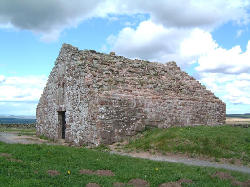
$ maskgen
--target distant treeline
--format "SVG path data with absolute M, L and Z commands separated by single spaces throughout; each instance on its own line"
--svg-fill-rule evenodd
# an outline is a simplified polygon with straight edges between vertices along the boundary
M 226 117 L 230 117 L 241 118 L 250 118 L 250 113 L 245 113 L 247 114 L 227 114 Z
M 36 123 L 36 119 L 25 119 L 11 118 L 0 118 L 0 124 L 31 124 Z

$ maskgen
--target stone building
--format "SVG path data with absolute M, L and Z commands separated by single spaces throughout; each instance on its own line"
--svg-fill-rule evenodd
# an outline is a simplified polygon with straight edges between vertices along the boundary
M 120 56 L 116 56 L 112 51 L 109 55 L 90 50 L 81 50 L 68 44 L 64 44 L 61 49 L 60 53 L 50 74 L 36 110 L 37 122 L 37 135 L 43 135 L 51 139 L 59 139 L 63 138 L 67 142 L 71 142 L 77 145 L 88 144 L 96 145 L 103 144 L 109 144 L 119 141 L 123 138 L 135 135 L 138 131 L 143 131 L 146 126 L 164 128 L 175 126 L 202 125 L 217 125 L 225 123 L 225 104 L 210 91 L 208 90 L 192 77 L 179 69 L 175 62 L 171 62 L 164 64 L 139 60 L 133 60 Z

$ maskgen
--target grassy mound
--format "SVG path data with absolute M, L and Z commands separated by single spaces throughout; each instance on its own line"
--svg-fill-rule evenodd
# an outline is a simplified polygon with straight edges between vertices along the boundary
M 223 171 L 223 170 L 212 168 L 204 168 L 179 164 L 163 162 L 158 162 L 115 155 L 108 153 L 82 148 L 67 147 L 59 146 L 37 145 L 5 144 L 0 142 L 0 176 L 1 186 L 47 186 L 84 186 L 89 183 L 97 183 L 101 185 L 110 187 L 116 182 L 128 183 L 132 179 L 138 178 L 147 181 L 152 186 L 157 186 L 162 183 L 187 179 L 192 180 L 191 186 L 231 186 L 231 180 L 222 180 L 218 178 L 211 178 L 217 171 Z M 225 171 L 239 181 L 246 181 L 250 176 L 242 173 Z M 98 170 L 108 170 L 115 175 L 110 176 L 103 176 L 88 174 Z
M 148 151 L 149 150 L 153 150 L 164 154 L 167 153 L 183 153 L 188 154 L 192 156 L 196 156 L 200 155 L 212 157 L 217 158 L 228 158 L 238 159 L 244 163 L 242 164 L 248 165 L 250 162 L 250 128 L 246 128 L 227 126 L 196 126 L 194 127 L 177 127 L 165 129 L 153 129 L 147 130 L 140 136 L 136 139 L 131 141 L 125 148 L 132 149 Z

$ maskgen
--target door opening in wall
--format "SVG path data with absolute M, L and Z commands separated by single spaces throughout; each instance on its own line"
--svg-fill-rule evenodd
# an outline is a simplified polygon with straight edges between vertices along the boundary
M 65 111 L 59 111 L 58 114 L 59 127 L 61 132 L 61 138 L 64 139 L 65 139 L 65 134 L 66 126 L 65 115 Z

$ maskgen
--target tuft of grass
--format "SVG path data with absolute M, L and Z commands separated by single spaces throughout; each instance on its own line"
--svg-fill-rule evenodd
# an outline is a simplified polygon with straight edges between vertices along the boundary
M 61 146 L 38 145 L 6 144 L 0 142 L 0 153 L 8 153 L 15 160 L 20 160 L 17 162 L 11 161 L 6 157 L 0 156 L 0 176 L 1 186 L 61 186 L 85 186 L 89 183 L 97 183 L 104 187 L 108 187 L 113 186 L 113 183 L 118 182 L 126 183 L 133 178 L 140 178 L 146 180 L 153 187 L 165 182 L 176 181 L 180 179 L 190 179 L 193 181 L 192 186 L 229 186 L 232 184 L 227 180 L 221 180 L 217 178 L 210 178 L 217 171 L 225 171 L 221 169 L 193 166 L 189 166 L 182 164 L 162 162 L 153 161 L 142 159 L 126 157 L 84 148 L 67 147 Z M 95 170 L 111 170 L 116 176 L 104 176 L 81 174 L 78 172 L 83 169 Z M 228 173 L 235 177 L 239 181 L 246 181 L 250 177 L 249 175 L 231 171 L 226 171 Z M 48 170 L 57 172 L 60 175 L 52 176 L 48 174 Z
M 40 135 L 39 138 L 45 140 L 51 140 L 49 138 L 43 135 Z
M 152 129 L 146 130 L 139 138 L 130 141 L 128 145 L 125 146 L 126 149 L 134 149 L 147 151 L 150 150 L 154 150 L 160 152 L 180 153 L 192 155 L 197 155 L 207 156 L 219 159 L 220 158 L 224 158 L 231 159 L 229 158 L 237 159 L 241 160 L 246 165 L 250 164 L 250 145 L 249 141 L 250 133 L 250 128 L 246 128 L 227 126 L 206 126 L 184 127 L 174 127 L 166 129 Z
M 110 148 L 108 146 L 101 144 L 99 146 L 92 148 L 95 150 L 103 152 L 109 152 L 110 150 Z

